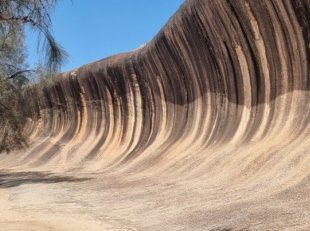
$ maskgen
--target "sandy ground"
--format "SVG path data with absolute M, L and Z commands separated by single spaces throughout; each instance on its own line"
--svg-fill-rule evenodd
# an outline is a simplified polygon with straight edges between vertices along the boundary
M 0 188 L 0 230 L 93 230 L 310 230 L 310 213 L 309 178 L 283 192 L 273 194 L 273 196 L 264 196 L 264 189 L 259 187 L 236 189 L 230 184 L 214 187 L 202 179 L 183 181 L 176 184 L 172 178 L 160 178 L 146 179 L 133 177 L 129 175 L 125 177 L 97 173 L 92 174 L 78 173 L 54 174 L 46 172 L 2 172 Z

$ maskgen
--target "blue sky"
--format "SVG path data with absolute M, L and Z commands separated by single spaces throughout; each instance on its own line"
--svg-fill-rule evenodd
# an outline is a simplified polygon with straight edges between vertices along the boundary
M 74 68 L 103 58 L 118 53 L 132 50 L 151 40 L 154 36 L 177 10 L 185 0 L 60 0 L 56 9 L 52 12 L 53 34 L 57 41 L 69 53 L 69 58 L 65 65 L 61 68 L 63 72 Z M 37 35 L 27 29 L 26 34 L 26 40 L 29 58 L 28 62 L 31 68 L 38 62 L 39 58 L 37 52 Z

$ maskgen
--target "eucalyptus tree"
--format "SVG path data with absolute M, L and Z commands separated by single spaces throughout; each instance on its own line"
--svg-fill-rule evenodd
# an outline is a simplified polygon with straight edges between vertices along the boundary
M 26 138 L 23 133 L 23 128 L 26 122 L 27 112 L 26 104 L 23 97 L 23 90 L 29 80 L 29 74 L 35 70 L 28 69 L 26 63 L 25 34 L 25 27 L 27 26 L 32 30 L 38 33 L 39 39 L 38 49 L 43 57 L 42 63 L 44 64 L 44 68 L 52 72 L 57 72 L 64 61 L 66 57 L 66 53 L 57 43 L 51 33 L 51 27 L 52 23 L 50 13 L 56 6 L 58 0 L 1 0 L 0 3 L 0 152 L 4 150 L 8 151 L 15 148 L 20 148 L 26 145 Z

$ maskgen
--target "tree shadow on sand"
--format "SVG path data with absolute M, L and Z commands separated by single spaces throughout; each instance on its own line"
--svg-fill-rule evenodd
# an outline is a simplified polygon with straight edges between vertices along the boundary
M 3 188 L 10 188 L 20 186 L 24 184 L 34 184 L 43 183 L 49 184 L 58 183 L 69 182 L 67 183 L 81 182 L 93 179 L 91 178 L 81 178 L 70 176 L 68 176 L 58 175 L 54 173 L 44 172 L 16 172 L 0 171 L 0 189 Z

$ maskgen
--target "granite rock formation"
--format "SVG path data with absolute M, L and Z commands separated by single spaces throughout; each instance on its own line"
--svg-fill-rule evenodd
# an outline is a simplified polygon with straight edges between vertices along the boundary
M 288 223 L 296 228 L 309 228 L 310 209 L 309 205 L 310 181 L 310 94 L 310 0 L 275 0 L 235 1 L 187 0 L 150 43 L 132 52 L 113 56 L 81 67 L 61 75 L 54 85 L 42 91 L 31 91 L 28 96 L 34 107 L 33 117 L 26 129 L 31 135 L 32 145 L 24 152 L 2 158 L 0 166 L 63 171 L 77 169 L 84 172 L 98 172 L 120 176 L 129 175 L 136 179 L 171 178 L 173 182 L 192 182 L 207 188 L 204 192 L 217 203 L 212 195 L 229 195 L 229 202 L 239 201 L 238 195 L 243 195 L 250 201 L 261 197 L 272 198 L 277 197 L 280 203 L 289 203 L 290 208 L 297 208 L 289 215 L 276 213 L 274 220 L 265 219 L 254 227 L 265 229 L 286 228 Z M 287 223 L 280 223 L 281 215 Z

